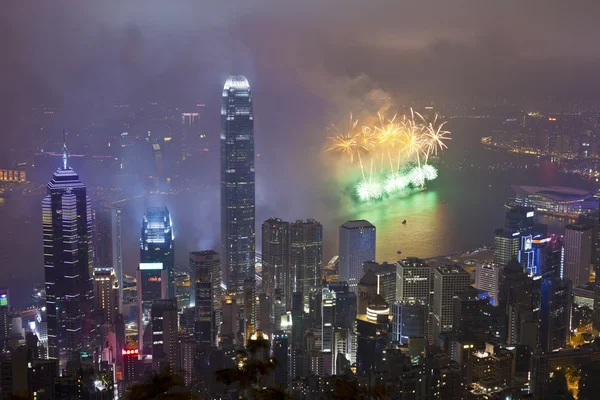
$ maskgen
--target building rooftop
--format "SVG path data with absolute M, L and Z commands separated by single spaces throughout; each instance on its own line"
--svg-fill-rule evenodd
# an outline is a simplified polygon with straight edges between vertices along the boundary
M 517 195 L 525 196 L 530 195 L 537 195 L 542 196 L 554 201 L 563 202 L 581 201 L 593 197 L 593 193 L 587 190 L 567 187 L 554 186 L 550 187 L 530 186 L 513 185 L 511 186 Z
M 435 268 L 436 271 L 442 274 L 447 275 L 453 275 L 464 274 L 469 275 L 468 272 L 458 265 L 442 265 L 444 266 L 439 266 Z
M 342 225 L 341 226 L 342 228 L 349 229 L 370 228 L 374 228 L 376 227 L 369 222 L 370 221 L 364 220 L 351 220 L 353 221 L 348 221 Z
M 224 86 L 224 90 L 237 89 L 249 89 L 250 87 L 249 83 L 246 77 L 242 75 L 230 75 L 226 81 Z

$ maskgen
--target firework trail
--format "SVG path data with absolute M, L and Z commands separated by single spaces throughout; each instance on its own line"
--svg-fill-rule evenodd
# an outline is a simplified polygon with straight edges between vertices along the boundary
M 359 126 L 352 113 L 341 132 L 334 124 L 330 128 L 336 135 L 329 137 L 331 144 L 327 151 L 333 150 L 349 158 L 351 163 L 358 157 L 363 180 L 356 186 L 356 193 L 359 199 L 365 201 L 383 198 L 385 194 L 391 195 L 409 188 L 423 189 L 426 181 L 437 179 L 437 171 L 428 161 L 432 155 L 436 156 L 447 147 L 446 141 L 451 139 L 449 131 L 445 129 L 446 122 L 439 123 L 437 113 L 430 122 L 421 114 L 410 109 L 410 115 L 398 118 L 397 114 L 388 119 L 383 113 L 378 113 L 374 126 Z M 368 178 L 365 172 L 364 159 L 370 160 Z M 407 164 L 409 168 L 400 168 Z M 389 162 L 389 169 L 384 166 Z

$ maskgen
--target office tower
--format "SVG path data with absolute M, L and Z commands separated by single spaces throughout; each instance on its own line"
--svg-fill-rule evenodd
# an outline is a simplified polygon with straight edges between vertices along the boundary
M 119 311 L 119 284 L 113 268 L 106 268 L 96 267 L 94 270 L 94 310 L 103 311 L 104 315 L 104 323 L 113 325 L 115 322 L 116 316 Z
M 183 306 L 179 316 L 180 326 L 180 332 L 182 336 L 193 337 L 195 330 L 195 316 L 196 312 L 195 308 Z M 193 291 L 193 287 L 190 282 L 190 291 Z
M 123 295 L 123 270 L 122 249 L 121 226 L 121 209 L 115 206 L 103 203 L 95 203 L 93 206 L 93 234 L 94 266 L 103 268 L 112 267 L 114 270 L 119 289 L 119 299 L 118 306 L 120 311 L 122 307 Z
M 542 351 L 547 352 L 555 351 L 566 347 L 568 343 L 570 334 L 572 302 L 571 300 L 572 286 L 569 280 L 561 280 L 558 278 L 544 279 L 541 285 L 540 336 L 539 343 Z
M 209 279 L 212 287 L 212 295 L 213 343 L 216 342 L 217 329 L 221 322 L 221 299 L 223 292 L 222 285 L 222 275 L 221 262 L 219 254 L 212 250 L 204 250 L 206 251 L 191 252 L 189 259 L 190 276 L 191 282 L 196 282 L 196 277 L 200 270 L 206 279 Z M 195 302 L 196 290 L 190 292 L 190 301 L 191 307 Z
M 534 228 L 535 222 L 535 213 L 534 208 L 530 207 L 519 206 L 515 206 L 505 213 L 505 228 L 511 231 L 530 232 Z
M 201 134 L 200 121 L 200 117 L 199 113 L 187 112 L 181 114 L 181 160 L 185 162 L 187 158 L 191 156 L 194 149 L 191 145 L 195 140 L 199 139 Z
M 255 272 L 255 190 L 253 110 L 251 89 L 247 79 L 240 75 L 232 75 L 226 81 L 222 93 L 220 150 L 221 154 L 221 240 L 224 277 L 229 293 L 242 293 L 244 279 L 254 278 Z
M 47 185 L 47 194 L 42 203 L 44 256 L 46 291 L 46 303 L 48 327 L 48 358 L 58 359 L 60 368 L 64 368 L 67 362 L 74 359 L 73 355 L 83 349 L 84 314 L 90 311 L 93 289 L 91 280 L 93 255 L 91 242 L 92 238 L 92 215 L 90 199 L 86 194 L 86 188 L 69 164 L 66 142 L 63 146 L 62 166 L 54 173 L 53 178 Z
M 323 359 L 324 371 L 326 375 L 333 375 L 335 370 L 335 365 L 333 364 L 334 338 L 334 329 L 336 312 L 335 308 L 336 304 L 336 293 L 326 288 L 322 289 L 321 326 L 321 350 Z
M 529 319 L 528 314 L 534 309 L 533 305 L 534 301 L 534 288 L 533 281 L 524 270 L 522 265 L 515 258 L 501 270 L 500 285 L 498 296 L 498 302 L 499 306 L 508 317 L 508 323 L 506 337 L 507 344 L 524 344 L 520 339 L 523 331 L 523 321 Z
M 464 289 L 465 287 L 470 285 L 470 275 L 461 267 L 457 265 L 448 265 L 435 268 L 433 278 L 434 283 L 433 306 L 433 318 L 434 322 L 433 331 L 433 340 L 436 341 L 440 333 L 453 330 L 453 308 L 452 299 L 454 294 Z
M 323 263 L 323 229 L 320 223 L 311 219 L 305 221 L 299 220 L 290 224 L 291 258 L 291 266 L 292 276 L 291 280 L 293 292 L 301 292 L 304 300 L 304 312 L 309 312 L 309 303 L 310 291 L 321 290 L 321 278 Z
M 256 283 L 254 279 L 246 279 L 244 282 L 244 294 L 243 298 L 244 310 L 244 329 L 245 335 L 244 337 L 247 342 L 251 335 L 255 332 L 257 324 L 256 319 Z
M 345 329 L 354 330 L 354 325 L 357 313 L 357 295 L 350 291 L 347 282 L 330 282 L 328 285 L 329 290 L 335 293 L 335 305 L 336 309 L 335 318 L 335 326 Z
M 592 259 L 591 261 L 594 272 L 597 276 L 600 276 L 600 214 L 596 212 L 591 214 L 586 214 L 580 215 L 578 220 L 578 224 L 583 224 L 592 227 Z
M 136 279 L 137 283 L 138 329 L 138 345 L 140 354 L 151 354 L 151 346 L 152 342 L 150 320 L 151 322 L 151 309 L 152 305 L 155 300 L 166 299 L 168 290 L 167 286 L 168 278 L 168 274 L 167 270 L 163 268 L 163 264 L 159 262 L 151 263 L 140 263 L 137 272 Z
M 276 290 L 281 290 L 285 301 L 286 309 L 290 308 L 291 304 L 290 257 L 290 236 L 289 223 L 277 218 L 270 218 L 262 224 L 262 276 L 263 288 L 266 294 L 271 297 L 274 295 Z
M 494 238 L 494 262 L 501 267 L 507 265 L 513 258 L 517 259 L 520 246 L 520 232 L 503 229 L 499 229 L 495 231 Z
M 380 295 L 376 295 L 368 306 L 365 314 L 358 314 L 356 322 L 357 332 L 357 350 L 356 354 L 357 372 L 358 375 L 367 375 L 382 370 L 384 366 L 385 351 L 389 343 L 390 322 L 389 319 L 389 306 Z
M 533 246 L 536 256 L 536 263 L 538 267 L 538 273 L 544 279 L 557 278 L 561 279 L 564 275 L 564 265 L 565 257 L 562 237 L 555 236 L 547 237 L 543 235 L 533 238 Z
M 236 339 L 238 331 L 239 319 L 239 306 L 234 298 L 229 295 L 222 296 L 222 322 L 219 334 L 219 343 L 220 347 L 226 350 L 231 349 L 236 343 Z
M 4 353 L 9 351 L 8 342 L 10 335 L 10 320 L 9 316 L 10 312 L 9 289 L 7 288 L 0 288 L 0 353 Z M 44 342 L 47 340 L 47 332 L 44 338 Z
M 152 263 L 156 264 L 160 263 L 167 274 L 167 286 L 166 298 L 175 298 L 174 251 L 174 234 L 170 215 L 167 207 L 149 208 L 144 216 L 141 230 L 140 251 L 140 263 Z
M 155 371 L 163 371 L 168 370 L 172 373 L 179 372 L 178 324 L 177 301 L 174 299 L 161 299 L 153 301 L 151 310 L 152 326 L 152 355 L 153 367 Z
M 405 302 L 395 302 L 392 306 L 392 341 L 397 341 L 401 344 L 408 344 L 410 338 L 419 338 L 426 337 L 425 326 L 426 328 L 426 306 L 420 302 L 411 303 Z
M 493 305 L 498 306 L 498 296 L 499 284 L 500 268 L 496 264 L 492 263 L 483 263 L 476 266 L 476 270 L 475 277 L 476 275 L 475 284 L 475 288 L 488 292 L 491 299 Z
M 198 350 L 205 350 L 215 343 L 216 330 L 216 326 L 214 322 L 213 301 L 214 300 L 210 269 L 206 268 L 198 268 L 195 273 L 195 280 L 193 285 L 193 289 L 195 293 L 195 313 L 194 336 L 196 340 Z
M 273 341 L 273 348 L 272 350 L 274 358 L 277 362 L 274 372 L 274 376 L 275 382 L 283 388 L 288 388 L 289 372 L 289 356 L 288 352 L 289 344 L 289 337 L 287 333 L 280 331 L 275 331 L 272 337 Z
M 304 303 L 302 292 L 294 292 L 292 298 L 292 328 L 290 338 L 290 377 L 293 379 L 298 379 L 301 377 L 302 365 L 303 344 L 304 334 L 303 325 Z
M 195 383 L 196 377 L 195 370 L 195 366 L 197 351 L 197 347 L 196 340 L 192 337 L 187 337 L 179 340 L 180 359 L 181 365 L 181 375 L 184 380 L 185 387 L 191 387 Z
M 363 270 L 362 266 L 364 261 L 375 261 L 376 255 L 376 228 L 369 222 L 365 220 L 357 220 L 344 223 L 339 229 L 339 249 L 338 280 L 348 282 L 351 291 L 357 294 L 358 290 L 357 285 L 363 274 Z
M 467 340 L 475 345 L 476 348 L 482 348 L 486 343 L 495 337 L 491 335 L 490 326 L 492 321 L 491 316 L 492 307 L 487 292 L 479 290 L 468 285 L 460 291 L 455 293 L 452 298 L 453 320 L 453 331 L 459 335 L 462 340 Z
M 378 279 L 373 270 L 369 269 L 361 278 L 358 284 L 357 307 L 357 314 L 366 314 L 366 310 L 368 306 L 373 299 L 378 293 Z
M 398 280 L 396 264 L 381 263 L 373 270 L 377 278 L 377 294 L 380 294 L 388 304 L 392 304 L 396 301 L 397 293 L 397 286 Z
M 520 244 L 517 259 L 523 266 L 529 275 L 534 275 L 538 274 L 538 268 L 535 262 L 535 254 L 532 242 L 533 238 L 531 234 L 521 234 L 520 239 Z
M 137 381 L 140 372 L 138 367 L 139 363 L 138 361 L 139 355 L 138 349 L 128 348 L 122 350 L 123 370 L 123 382 L 131 383 Z
M 568 225 L 566 228 L 564 245 L 565 249 L 564 276 L 572 281 L 573 287 L 581 286 L 589 282 L 590 278 L 590 269 L 592 250 L 592 227 L 584 225 Z
M 433 343 L 433 268 L 428 265 L 418 258 L 408 258 L 397 262 L 397 301 L 412 304 L 423 304 L 426 308 L 426 319 L 427 325 L 426 336 L 429 343 Z
M 271 303 L 271 299 L 263 291 L 257 296 L 256 313 L 256 330 L 260 330 L 270 335 L 270 325 Z

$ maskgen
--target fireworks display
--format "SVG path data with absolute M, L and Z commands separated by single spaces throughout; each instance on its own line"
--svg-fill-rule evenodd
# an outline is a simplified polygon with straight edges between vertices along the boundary
M 429 163 L 430 157 L 447 148 L 446 141 L 450 139 L 450 132 L 444 129 L 445 122 L 439 124 L 437 113 L 430 122 L 420 114 L 411 110 L 410 115 L 401 117 L 395 115 L 391 118 L 387 118 L 381 113 L 377 113 L 377 122 L 373 125 L 361 125 L 352 115 L 341 130 L 332 125 L 331 130 L 336 134 L 330 138 L 331 146 L 326 150 L 341 153 L 352 164 L 357 160 L 360 167 L 361 179 L 356 186 L 356 195 L 360 201 L 376 200 L 410 189 L 423 189 L 426 182 L 437 178 L 437 169 Z

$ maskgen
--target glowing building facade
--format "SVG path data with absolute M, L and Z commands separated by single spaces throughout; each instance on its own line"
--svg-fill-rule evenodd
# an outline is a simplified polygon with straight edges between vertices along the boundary
M 85 185 L 80 181 L 78 176 L 68 164 L 67 144 L 63 148 L 63 165 L 54 173 L 53 178 L 47 185 L 47 194 L 42 202 L 44 257 L 48 338 L 48 358 L 58 359 L 61 369 L 67 362 L 80 356 L 76 353 L 83 350 L 84 337 L 84 315 L 90 311 L 93 294 L 91 278 L 92 272 L 92 216 L 90 199 L 87 195 Z
M 365 220 L 358 220 L 345 222 L 339 229 L 339 262 L 338 267 L 339 281 L 347 281 L 351 292 L 357 293 L 358 289 L 357 286 L 363 274 L 363 262 L 370 261 L 375 261 L 376 249 L 376 228 L 369 222 Z
M 229 292 L 242 295 L 245 278 L 253 279 L 255 274 L 255 180 L 254 157 L 254 129 L 252 96 L 250 86 L 247 79 L 240 75 L 232 75 L 227 80 L 222 91 L 221 125 L 221 241 L 224 276 Z

